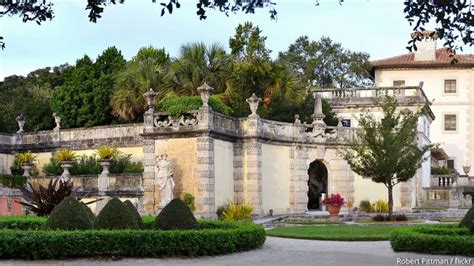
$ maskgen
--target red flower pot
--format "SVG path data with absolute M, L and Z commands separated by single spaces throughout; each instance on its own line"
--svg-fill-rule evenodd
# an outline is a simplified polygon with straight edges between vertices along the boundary
M 330 218 L 332 219 L 336 219 L 337 221 L 339 213 L 342 206 L 337 204 L 328 204 L 327 207 L 328 212 L 330 213 Z

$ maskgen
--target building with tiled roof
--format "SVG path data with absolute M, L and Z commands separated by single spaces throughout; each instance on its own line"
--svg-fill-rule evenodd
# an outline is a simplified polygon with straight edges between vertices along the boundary
M 371 72 L 374 78 L 375 86 L 415 86 L 423 82 L 423 90 L 432 103 L 431 108 L 436 118 L 431 125 L 430 138 L 434 143 L 439 143 L 442 150 L 446 152 L 448 159 L 444 162 L 448 168 L 452 168 L 463 174 L 463 166 L 474 165 L 474 55 L 470 54 L 451 53 L 449 49 L 443 48 L 437 48 L 437 35 L 432 32 L 422 32 L 411 35 L 418 39 L 417 46 L 417 51 L 410 53 L 372 61 L 371 66 Z M 430 184 L 430 177 L 424 177 L 423 186 L 427 188 Z

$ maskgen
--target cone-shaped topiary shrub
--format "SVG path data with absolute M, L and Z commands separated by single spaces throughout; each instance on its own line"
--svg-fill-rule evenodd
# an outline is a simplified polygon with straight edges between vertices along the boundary
M 459 225 L 459 227 L 464 227 L 469 228 L 470 225 L 474 223 L 474 206 L 470 208 L 462 220 Z
M 133 217 L 134 217 L 135 221 L 138 226 L 139 229 L 143 229 L 144 228 L 144 224 L 142 219 L 139 213 L 133 204 L 130 200 L 126 200 L 124 203 L 129 210 Z
M 50 229 L 73 230 L 83 230 L 92 229 L 94 226 L 94 221 L 91 217 L 87 212 L 82 203 L 81 203 L 71 196 L 69 196 L 63 200 L 54 208 L 49 217 L 44 227 Z
M 155 221 L 155 228 L 161 230 L 177 230 L 198 229 L 198 224 L 192 212 L 186 204 L 180 199 L 174 199 L 166 205 L 157 217 Z
M 95 223 L 96 219 L 96 217 L 94 213 L 92 211 L 85 203 L 81 202 L 80 203 L 81 205 L 84 209 L 90 219 Z
M 133 216 L 129 210 L 123 202 L 118 199 L 119 198 L 114 197 L 107 203 L 97 217 L 95 228 L 100 229 L 138 229 L 138 226 Z

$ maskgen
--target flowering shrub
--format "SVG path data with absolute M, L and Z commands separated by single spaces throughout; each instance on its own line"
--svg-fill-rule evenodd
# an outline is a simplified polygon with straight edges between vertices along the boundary
M 343 206 L 344 204 L 344 198 L 339 194 L 331 194 L 328 198 L 324 199 L 322 203 L 325 205 L 334 205 Z

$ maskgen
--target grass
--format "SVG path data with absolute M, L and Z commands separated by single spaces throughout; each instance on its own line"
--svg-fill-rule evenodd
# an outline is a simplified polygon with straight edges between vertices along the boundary
M 325 240 L 348 241 L 377 241 L 388 240 L 393 230 L 400 227 L 382 226 L 300 226 L 296 227 L 285 227 L 272 229 L 267 231 L 267 236 L 272 236 L 276 237 L 304 239 Z
M 425 221 L 423 220 L 416 220 L 398 221 L 375 221 L 371 218 L 360 218 L 355 222 L 362 224 L 417 224 L 422 223 Z
M 304 225 L 324 225 L 339 224 L 343 224 L 343 222 L 339 221 L 329 221 L 324 220 L 320 221 L 284 221 L 279 223 L 285 224 L 289 224 Z

